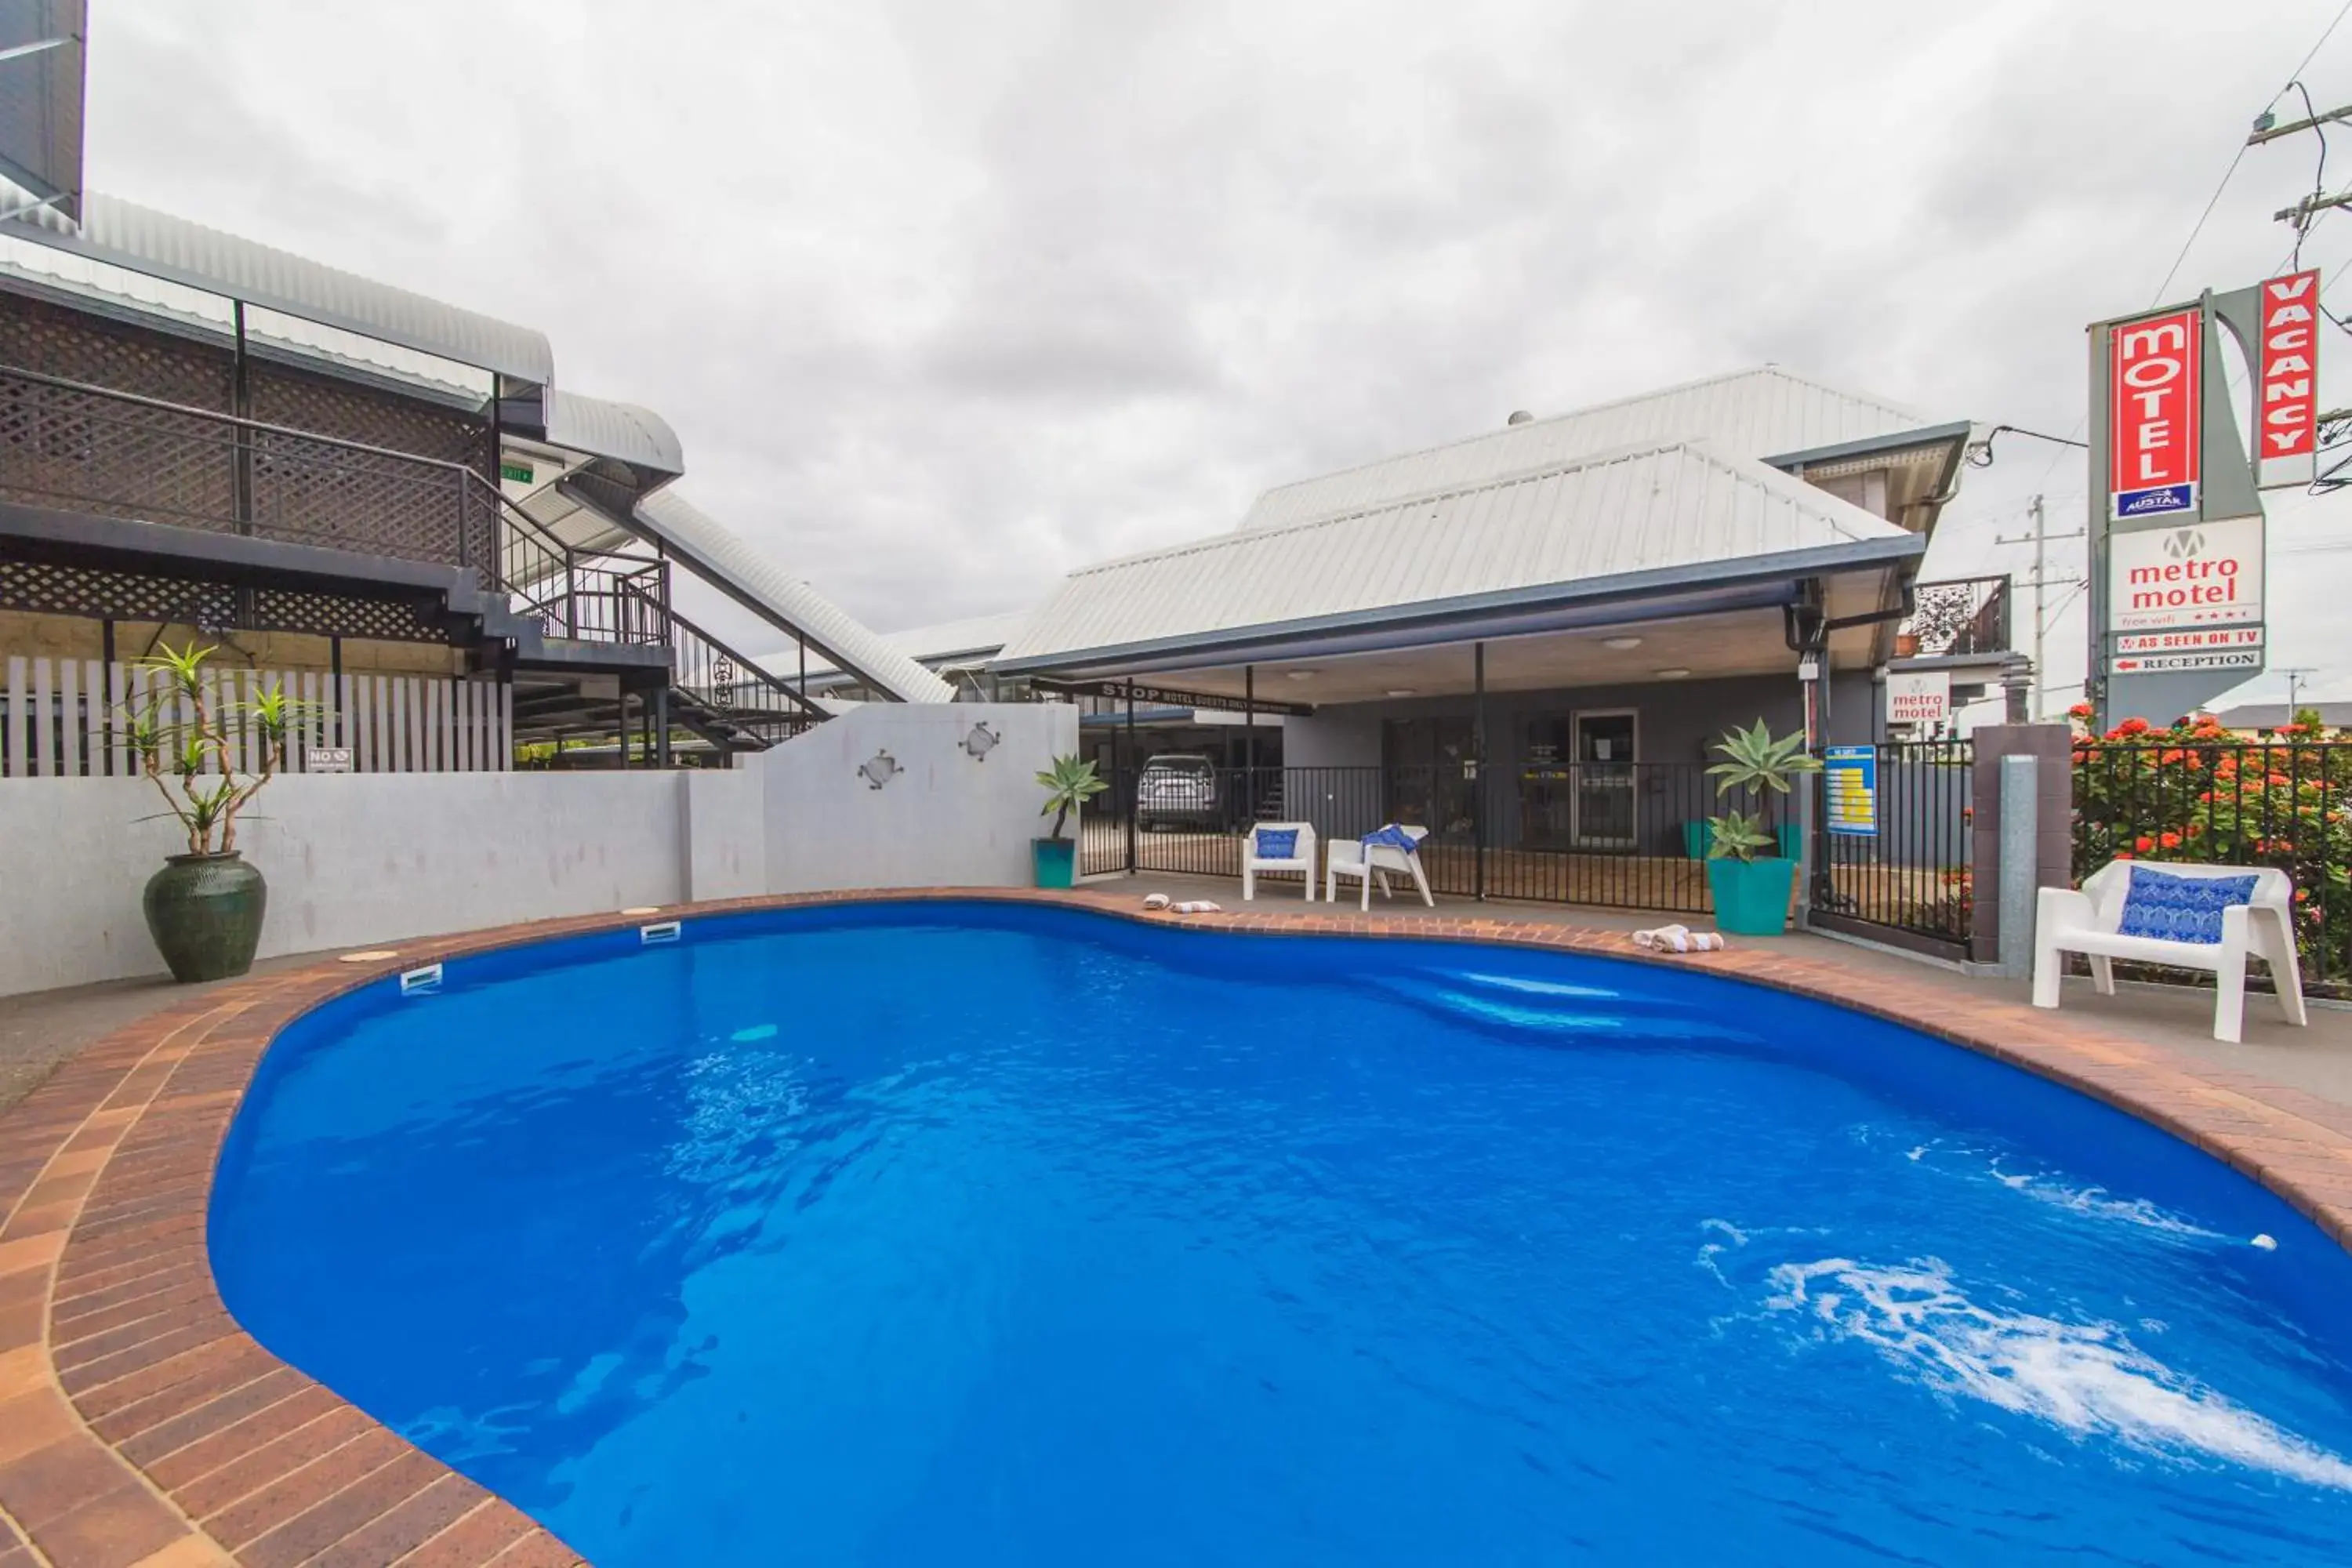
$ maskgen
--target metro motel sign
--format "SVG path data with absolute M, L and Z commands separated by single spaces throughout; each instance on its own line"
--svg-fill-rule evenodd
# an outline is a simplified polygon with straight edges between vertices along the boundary
M 2195 512 L 2200 475 L 2201 430 L 2202 310 L 2193 308 L 2117 325 L 2111 332 L 2109 398 L 2111 418 L 2109 493 L 2115 520 Z
M 2160 723 L 2198 707 L 2265 668 L 2267 643 L 2263 601 L 2265 531 L 2262 490 L 2309 483 L 2315 463 L 2320 279 L 2305 270 L 2092 325 L 2088 535 L 2092 550 L 2091 695 L 2103 728 L 2135 715 Z M 2244 354 L 2249 384 L 2234 391 L 2222 355 L 2230 341 Z

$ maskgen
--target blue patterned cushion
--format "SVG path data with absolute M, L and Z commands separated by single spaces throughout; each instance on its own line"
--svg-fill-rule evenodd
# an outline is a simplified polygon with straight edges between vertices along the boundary
M 1261 859 L 1287 859 L 1296 858 L 1298 834 L 1297 829 L 1279 830 L 1261 827 L 1255 830 L 1255 856 Z
M 2215 878 L 2188 878 L 2135 864 L 2118 929 L 2119 934 L 2178 942 L 2214 944 L 2221 942 L 2223 910 L 2250 903 L 2258 879 L 2254 875 Z

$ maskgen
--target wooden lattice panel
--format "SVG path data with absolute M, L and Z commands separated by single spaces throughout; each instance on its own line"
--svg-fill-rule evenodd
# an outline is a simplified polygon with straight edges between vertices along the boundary
M 275 588 L 243 589 L 215 582 L 47 562 L 0 559 L 0 608 L 111 620 L 189 625 L 211 631 L 254 630 L 409 642 L 446 643 L 446 631 L 414 601 Z

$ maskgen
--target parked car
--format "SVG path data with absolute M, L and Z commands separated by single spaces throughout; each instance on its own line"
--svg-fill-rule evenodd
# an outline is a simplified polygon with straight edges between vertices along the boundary
M 1148 759 L 1138 778 L 1137 821 L 1139 829 L 1148 833 L 1166 826 L 1217 830 L 1224 823 L 1223 774 L 1206 755 L 1194 753 L 1162 753 Z

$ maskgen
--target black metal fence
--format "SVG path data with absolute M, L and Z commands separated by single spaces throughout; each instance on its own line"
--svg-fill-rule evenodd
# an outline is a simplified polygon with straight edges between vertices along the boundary
M 1832 783 L 1827 774 L 1816 776 L 1822 829 L 1812 894 L 1814 923 L 1952 958 L 1965 957 L 1973 915 L 1972 844 L 1973 744 L 1962 740 L 1879 744 L 1874 750 L 1874 798 L 1868 802 L 1867 832 L 1838 831 L 1826 800 Z
M 2347 869 L 2352 869 L 2352 742 L 2248 742 L 2168 738 L 2152 744 L 2089 740 L 2078 742 L 2074 757 L 2074 871 L 2078 881 L 2117 858 L 2280 868 L 2297 889 L 2294 924 L 2306 985 L 2327 994 L 2352 995 L 2352 889 L 2347 889 Z
M 1698 914 L 1710 910 L 1704 860 L 1710 842 L 1706 820 L 1723 808 L 1704 764 L 1694 763 L 1581 763 L 1492 772 L 1483 780 L 1460 766 L 1292 766 L 1108 773 L 1109 789 L 1089 805 L 1082 840 L 1081 872 L 1091 876 L 1125 870 L 1238 878 L 1244 831 L 1251 822 L 1300 822 L 1312 826 L 1321 842 L 1358 837 L 1391 821 L 1430 828 L 1422 857 L 1434 891 L 1450 895 L 1587 904 Z M 1784 853 L 1794 858 L 1801 848 L 1793 798 L 1775 796 L 1763 809 Z

